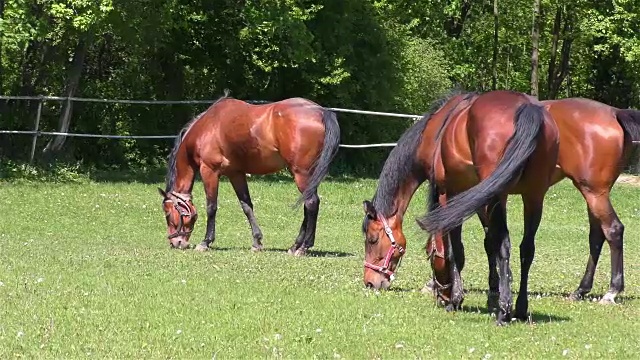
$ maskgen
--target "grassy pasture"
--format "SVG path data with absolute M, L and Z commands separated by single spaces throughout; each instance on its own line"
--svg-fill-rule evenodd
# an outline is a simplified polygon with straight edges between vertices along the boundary
M 463 312 L 447 313 L 419 291 L 430 273 L 423 249 L 425 238 L 412 220 L 424 210 L 424 187 L 415 195 L 404 225 L 410 244 L 392 291 L 378 293 L 362 288 L 363 239 L 360 232 L 363 200 L 373 195 L 376 180 L 332 180 L 321 185 L 322 200 L 316 245 L 310 258 L 292 258 L 285 253 L 298 231 L 302 214 L 289 208 L 297 195 L 292 181 L 253 177 L 249 183 L 267 251 L 258 254 L 250 252 L 251 232 L 229 183 L 222 183 L 214 252 L 170 251 L 165 240 L 165 227 L 155 183 L 89 182 L 80 184 L 0 183 L 0 358 L 174 358 L 178 359 L 288 358 L 303 359 L 440 358 L 500 359 L 505 358 L 637 358 L 640 339 L 640 188 L 618 183 L 612 198 L 626 229 L 625 258 L 626 290 L 619 306 L 602 306 L 593 301 L 569 302 L 563 295 L 574 290 L 583 273 L 588 247 L 588 226 L 584 202 L 577 191 L 566 181 L 555 186 L 548 195 L 530 279 L 532 323 L 517 323 L 499 329 L 485 310 L 487 270 L 480 225 L 476 218 L 469 220 L 464 229 L 467 263 L 463 273 L 466 296 Z M 509 211 L 515 291 L 519 282 L 518 245 L 523 231 L 521 201 L 512 196 Z M 596 277 L 594 295 L 603 295 L 609 284 L 609 252 L 606 244 Z M 205 220 L 202 184 L 195 185 L 195 203 L 202 214 L 193 236 L 202 239 Z

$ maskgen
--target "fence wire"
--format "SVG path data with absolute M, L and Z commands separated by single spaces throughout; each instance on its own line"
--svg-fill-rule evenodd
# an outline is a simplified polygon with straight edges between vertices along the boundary
M 46 101 L 66 101 L 100 103 L 111 103 L 153 105 L 197 104 L 212 104 L 216 100 L 139 100 L 117 99 L 84 98 L 72 97 L 44 96 L 0 96 L 0 100 L 17 100 L 38 101 L 40 102 L 36 121 L 35 130 L 28 131 L 12 130 L 0 130 L 0 134 L 30 135 L 34 136 L 31 159 L 32 161 L 37 139 L 40 136 L 61 136 L 91 138 L 126 139 L 174 139 L 177 135 L 119 135 L 78 133 L 39 131 L 39 127 L 42 103 Z M 325 107 L 328 110 L 338 112 L 389 117 L 404 118 L 415 120 L 419 120 L 422 116 L 418 115 L 361 110 L 353 109 Z M 339 146 L 343 148 L 354 148 L 352 149 L 383 147 L 394 147 L 398 143 L 375 143 L 373 144 L 340 144 Z M 249 100 L 245 102 L 256 104 L 261 104 L 270 103 L 270 101 L 258 100 Z M 640 141 L 633 141 L 632 144 L 640 144 Z

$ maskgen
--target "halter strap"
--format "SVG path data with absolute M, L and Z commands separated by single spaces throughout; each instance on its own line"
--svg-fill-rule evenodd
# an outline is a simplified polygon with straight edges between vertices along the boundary
M 447 284 L 441 284 L 438 280 L 432 268 L 432 275 L 433 285 L 432 289 L 436 297 L 440 300 L 446 302 L 450 299 L 444 295 L 443 291 L 448 289 L 452 287 L 453 283 L 451 281 Z M 429 246 L 428 253 L 429 262 L 433 262 L 435 257 L 438 257 L 442 259 L 446 259 L 445 257 L 444 250 L 442 253 L 438 251 L 435 239 L 431 240 L 431 246 Z

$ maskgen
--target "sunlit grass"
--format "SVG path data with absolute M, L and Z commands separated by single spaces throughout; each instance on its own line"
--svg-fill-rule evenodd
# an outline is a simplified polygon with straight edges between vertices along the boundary
M 591 301 L 569 302 L 562 295 L 573 291 L 582 276 L 588 249 L 586 207 L 578 192 L 565 181 L 554 187 L 548 195 L 530 280 L 532 324 L 515 323 L 506 328 L 497 328 L 485 310 L 487 269 L 479 222 L 473 217 L 464 229 L 467 263 L 462 276 L 467 293 L 463 311 L 451 314 L 435 306 L 433 298 L 419 292 L 430 272 L 423 250 L 425 237 L 412 220 L 423 212 L 425 201 L 424 188 L 415 195 L 404 225 L 410 244 L 392 291 L 377 294 L 362 288 L 363 239 L 360 230 L 363 200 L 373 195 L 375 180 L 325 182 L 321 187 L 322 202 L 314 256 L 296 259 L 285 254 L 297 234 L 303 214 L 290 208 L 298 195 L 291 181 L 267 181 L 254 177 L 249 183 L 267 252 L 251 253 L 251 232 L 228 182 L 221 185 L 215 250 L 205 253 L 169 250 L 165 237 L 164 221 L 155 184 L 125 183 L 92 183 L 80 184 L 16 183 L 0 185 L 0 358 L 218 358 L 444 358 L 540 358 L 635 357 L 640 336 L 640 274 L 640 209 L 640 188 L 616 184 L 613 201 L 626 228 L 625 259 L 626 289 L 620 306 L 603 306 Z M 523 230 L 520 199 L 510 198 L 509 220 L 513 247 L 514 291 L 519 283 L 518 246 Z M 594 289 L 596 295 L 605 293 L 609 282 L 609 250 L 605 245 Z M 199 183 L 194 192 L 196 205 L 202 214 L 193 236 L 203 238 L 205 218 L 202 187 Z

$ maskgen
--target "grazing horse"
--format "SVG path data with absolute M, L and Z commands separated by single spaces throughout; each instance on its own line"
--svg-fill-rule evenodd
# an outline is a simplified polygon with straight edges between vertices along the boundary
M 634 141 L 640 141 L 640 110 L 620 109 L 592 100 L 580 98 L 568 98 L 559 100 L 548 100 L 542 102 L 551 114 L 559 129 L 560 135 L 560 144 L 558 164 L 553 177 L 554 184 L 565 178 L 569 178 L 585 199 L 590 226 L 589 239 L 590 254 L 587 261 L 586 270 L 578 288 L 569 296 L 573 300 L 582 299 L 592 288 L 596 266 L 605 240 L 609 243 L 611 258 L 611 277 L 609 289 L 599 302 L 603 304 L 614 304 L 616 296 L 624 290 L 623 251 L 624 226 L 616 214 L 610 199 L 610 191 L 627 163 L 632 152 Z M 445 302 L 449 301 L 450 275 L 444 269 L 449 268 L 444 259 L 433 258 L 434 250 L 443 248 L 444 244 L 442 238 L 434 237 L 427 246 L 435 276 L 431 280 L 426 286 Z M 495 262 L 489 257 L 489 306 L 491 307 L 498 290 L 498 275 Z M 486 230 L 487 224 L 487 214 L 482 210 L 479 214 L 480 220 Z M 430 204 L 437 203 L 437 198 L 430 197 Z M 459 261 L 464 263 L 464 253 Z
M 541 220 L 545 195 L 552 183 L 559 152 L 559 132 L 556 123 L 541 102 L 525 94 L 500 90 L 478 95 L 465 107 L 449 115 L 437 137 L 430 183 L 430 201 L 438 197 L 438 205 L 433 204 L 425 216 L 418 220 L 418 225 L 432 236 L 445 236 L 445 255 L 449 261 L 449 273 L 452 281 L 450 303 L 454 310 L 460 306 L 464 297 L 460 273 L 462 255 L 461 226 L 466 219 L 480 211 L 485 211 L 488 220 L 485 245 L 489 260 L 497 263 L 499 270 L 499 294 L 497 324 L 502 325 L 512 320 L 512 304 L 510 254 L 511 246 L 507 222 L 506 204 L 509 193 L 522 195 L 524 209 L 524 235 L 520 247 L 521 277 L 519 294 L 516 303 L 515 318 L 526 319 L 528 307 L 528 277 L 535 250 L 535 236 Z
M 189 239 L 197 217 L 197 212 L 190 197 L 196 173 L 201 175 L 206 196 L 207 222 L 204 240 L 195 249 L 202 251 L 207 250 L 215 239 L 215 223 L 220 176 L 228 176 L 251 228 L 253 237 L 252 250 L 259 251 L 263 249 L 262 241 L 263 235 L 255 217 L 245 174 L 271 174 L 288 167 L 301 194 L 296 204 L 304 203 L 304 217 L 298 236 L 289 250 L 290 255 L 303 256 L 314 244 L 320 199 L 317 194 L 317 188 L 327 173 L 339 146 L 340 130 L 335 114 L 308 100 L 300 98 L 292 98 L 268 104 L 254 105 L 224 95 L 205 111 L 184 126 L 177 137 L 169 159 L 165 190 L 159 189 L 166 218 L 169 243 L 171 247 L 184 249 L 189 247 Z

